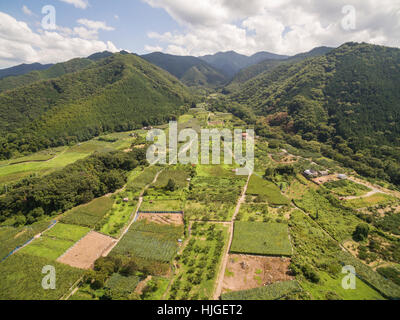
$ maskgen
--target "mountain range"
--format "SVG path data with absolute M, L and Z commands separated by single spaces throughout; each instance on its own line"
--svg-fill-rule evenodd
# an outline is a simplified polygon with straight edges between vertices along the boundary
M 399 108 L 400 94 L 400 49 L 365 44 L 347 43 L 337 48 L 319 47 L 307 52 L 290 57 L 261 52 L 249 57 L 232 52 L 219 53 L 201 57 L 179 56 L 157 53 L 140 56 L 123 51 L 116 54 L 104 52 L 45 67 L 37 64 L 2 70 L 2 74 L 20 73 L 0 79 L 0 155 L 4 159 L 50 147 L 88 139 L 103 132 L 129 129 L 148 124 L 155 124 L 175 118 L 199 98 L 200 93 L 187 87 L 214 89 L 226 95 L 219 104 L 237 105 L 238 114 L 245 119 L 258 119 L 265 132 L 274 126 L 281 128 L 283 132 L 306 142 L 312 141 L 323 144 L 324 153 L 369 176 L 376 176 L 400 184 L 400 112 Z

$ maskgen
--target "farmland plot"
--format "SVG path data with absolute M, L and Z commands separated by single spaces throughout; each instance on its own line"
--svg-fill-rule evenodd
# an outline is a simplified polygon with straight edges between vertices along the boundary
M 280 190 L 276 185 L 269 181 L 265 180 L 259 176 L 253 174 L 248 185 L 247 194 L 257 196 L 264 197 L 270 205 L 289 205 L 289 200 L 281 194 Z
M 23 254 L 18 252 L 0 264 L 0 300 L 55 300 L 60 299 L 77 280 L 83 275 L 83 271 L 61 264 L 55 262 L 46 258 Z M 44 290 L 42 286 L 42 280 L 44 276 L 42 273 L 42 268 L 47 265 L 51 265 L 55 267 L 57 277 L 56 290 Z
M 272 223 L 242 222 L 235 222 L 234 231 L 234 235 L 231 250 L 232 253 L 243 253 L 261 255 L 284 256 L 291 256 L 292 252 L 292 248 L 289 240 L 288 227 L 286 224 Z
M 88 204 L 77 207 L 72 209 L 65 214 L 61 221 L 68 224 L 73 224 L 91 228 L 95 228 L 96 224 L 100 222 L 106 214 L 112 207 L 113 203 L 112 199 L 108 197 L 103 197 L 94 200 Z
M 171 225 L 160 225 L 143 220 L 132 225 L 131 229 L 127 233 L 113 250 L 112 254 L 128 256 L 132 258 L 137 257 L 145 259 L 166 262 L 171 261 L 176 254 L 178 249 L 177 240 L 183 235 L 183 226 L 178 227 Z
M 233 292 L 227 293 L 222 295 L 221 298 L 223 300 L 277 300 L 282 299 L 291 294 L 299 292 L 302 290 L 297 281 L 285 281 L 283 282 L 279 282 L 271 285 L 249 290 Z

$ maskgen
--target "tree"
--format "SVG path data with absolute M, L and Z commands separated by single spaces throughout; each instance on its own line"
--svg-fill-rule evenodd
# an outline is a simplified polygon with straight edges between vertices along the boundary
M 172 192 L 176 190 L 177 188 L 176 183 L 173 179 L 169 179 L 169 180 L 165 188 L 167 191 L 171 191 Z
M 353 234 L 353 236 L 354 240 L 360 242 L 368 238 L 369 233 L 370 229 L 368 224 L 361 224 L 357 226 L 355 231 Z

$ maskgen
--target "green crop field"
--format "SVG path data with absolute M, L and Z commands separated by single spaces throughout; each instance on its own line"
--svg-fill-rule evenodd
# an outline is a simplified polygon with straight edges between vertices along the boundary
M 34 240 L 32 243 L 20 250 L 21 253 L 49 259 L 54 261 L 64 254 L 68 249 L 72 247 L 75 243 L 74 241 L 58 239 L 56 238 L 50 238 L 43 236 L 38 239 Z
M 371 189 L 363 185 L 354 182 L 350 180 L 337 180 L 339 181 L 328 182 L 323 185 L 326 188 L 330 190 L 339 196 L 344 196 L 342 197 L 351 196 L 362 196 L 366 194 L 371 191 Z
M 57 300 L 61 298 L 79 278 L 83 275 L 84 271 L 65 265 L 57 263 L 51 260 L 41 257 L 17 253 L 0 264 L 0 300 Z M 44 290 L 42 287 L 42 279 L 46 276 L 42 272 L 43 267 L 49 265 L 54 266 L 56 273 L 56 290 Z
M 234 235 L 231 250 L 232 253 L 240 253 L 277 256 L 292 256 L 292 248 L 289 240 L 288 227 L 286 224 L 272 223 L 242 222 L 235 222 L 234 231 Z
M 226 293 L 221 296 L 221 300 L 277 300 L 282 299 L 291 294 L 299 292 L 302 290 L 297 281 L 285 281 L 272 284 L 271 285 L 249 290 L 233 292 Z
M 114 273 L 109 279 L 106 284 L 106 288 L 110 289 L 113 299 L 116 299 L 118 297 L 122 299 L 126 299 L 135 289 L 136 288 L 140 281 L 140 277 L 136 276 L 123 276 L 117 273 Z
M 342 285 L 343 276 L 340 275 L 334 278 L 325 273 L 320 273 L 321 284 L 317 285 L 306 281 L 300 283 L 303 288 L 312 295 L 312 298 L 316 300 L 325 300 L 329 298 L 329 294 L 333 292 L 337 295 L 344 300 L 385 300 L 385 298 L 375 290 L 367 285 L 361 280 L 357 278 L 356 281 L 356 290 L 345 290 Z
M 22 253 L 50 259 L 55 260 L 61 256 L 79 240 L 85 236 L 91 229 L 74 225 L 69 225 L 61 223 L 58 223 L 51 229 L 43 234 L 40 238 L 36 239 L 31 243 L 19 251 Z
M 381 193 L 377 193 L 369 197 L 363 198 L 354 199 L 345 201 L 345 205 L 355 209 L 365 208 L 372 207 L 379 205 L 386 205 L 394 203 L 399 201 L 399 200 L 389 195 Z
M 75 242 L 79 240 L 85 236 L 90 230 L 89 228 L 79 226 L 75 225 L 70 225 L 62 223 L 57 223 L 54 227 L 45 233 L 45 236 L 48 237 L 61 239 L 73 241 Z
M 20 246 L 24 244 L 29 240 L 33 238 L 35 235 L 40 233 L 47 229 L 50 225 L 50 218 L 37 222 L 29 226 L 14 227 L 10 226 L 0 227 L 0 260 L 7 256 L 11 251 Z
M 352 238 L 352 235 L 358 224 L 362 222 L 352 211 L 335 205 L 321 193 L 313 191 L 307 191 L 301 199 L 296 199 L 295 204 L 313 217 L 332 237 L 341 242 Z
M 61 220 L 61 222 L 68 224 L 73 224 L 91 228 L 93 228 L 101 221 L 108 211 L 112 208 L 113 204 L 113 200 L 109 197 L 103 197 L 94 200 L 88 204 L 87 204 L 74 208 L 67 212 Z
M 182 204 L 180 200 L 154 200 L 147 198 L 145 198 L 140 208 L 140 211 L 181 211 L 182 209 Z
M 149 223 L 143 220 L 132 225 L 132 226 L 128 232 L 117 245 L 112 252 L 114 254 L 119 254 L 132 257 L 136 257 L 163 262 L 169 262 L 176 255 L 178 247 L 177 240 L 183 235 L 183 227 L 178 227 L 166 225 L 158 225 L 153 223 Z
M 289 200 L 281 194 L 280 190 L 276 185 L 269 181 L 265 180 L 259 176 L 253 174 L 250 180 L 249 185 L 247 190 L 247 194 L 256 196 L 265 197 L 266 201 L 271 205 L 285 205 L 289 204 Z

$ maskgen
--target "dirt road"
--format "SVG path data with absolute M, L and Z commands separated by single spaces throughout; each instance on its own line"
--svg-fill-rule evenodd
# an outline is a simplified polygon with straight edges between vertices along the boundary
M 242 203 L 245 202 L 247 189 L 251 177 L 251 173 L 248 177 L 247 181 L 243 189 L 243 192 L 237 203 L 237 205 L 234 214 L 230 223 L 229 232 L 229 241 L 225 251 L 224 254 L 221 264 L 217 279 L 217 284 L 213 297 L 214 300 L 218 300 L 222 292 L 223 282 L 224 277 L 227 264 L 228 264 L 229 254 L 233 238 L 234 224 L 236 217 L 240 210 Z

